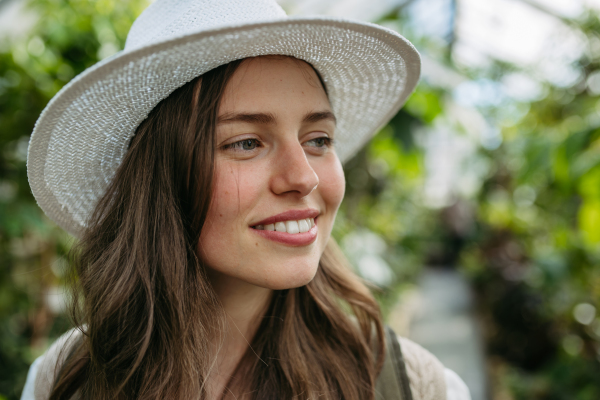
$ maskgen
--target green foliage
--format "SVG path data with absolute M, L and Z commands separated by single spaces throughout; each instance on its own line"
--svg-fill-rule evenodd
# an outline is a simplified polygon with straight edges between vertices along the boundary
M 49 342 L 67 328 L 68 320 L 60 311 L 60 307 L 52 307 L 53 292 L 60 291 L 64 271 L 65 257 L 72 240 L 45 217 L 33 199 L 27 181 L 25 164 L 28 141 L 36 120 L 45 105 L 58 90 L 73 77 L 102 58 L 110 55 L 122 48 L 131 23 L 147 3 L 141 0 L 122 1 L 110 0 L 36 0 L 27 6 L 38 18 L 34 28 L 24 37 L 3 41 L 0 45 L 0 158 L 0 267 L 0 398 L 17 399 L 23 386 L 29 364 L 42 353 Z
M 515 399 L 600 399 L 600 318 L 598 314 L 600 303 L 600 121 L 598 114 L 600 99 L 585 89 L 585 85 L 578 83 L 575 88 L 548 88 L 548 97 L 530 104 L 528 111 L 519 123 L 506 125 L 503 131 L 504 143 L 494 151 L 482 151 L 494 165 L 494 173 L 484 182 L 477 199 L 478 228 L 462 252 L 462 265 L 478 289 L 481 311 L 485 318 L 489 351 L 507 364 L 501 375 Z M 585 67 L 586 77 L 600 69 L 600 59 L 580 60 Z M 585 23 L 598 27 L 598 19 L 593 16 Z M 589 37 L 596 36 L 595 30 L 584 31 Z
M 494 151 L 480 147 L 471 158 L 481 160 L 486 167 L 481 184 L 474 196 L 459 199 L 456 204 L 439 211 L 438 218 L 424 230 L 430 240 L 416 250 L 422 259 L 448 264 L 457 253 L 457 264 L 471 280 L 475 288 L 493 373 L 492 378 L 499 399 L 600 399 L 600 222 L 600 98 L 586 87 L 587 78 L 600 73 L 600 60 L 595 50 L 600 22 L 596 13 L 589 12 L 582 21 L 571 21 L 572 27 L 582 32 L 582 40 L 590 47 L 576 66 L 584 72 L 582 78 L 571 87 L 560 88 L 545 84 L 543 99 L 524 104 L 509 98 L 477 106 L 476 111 L 495 129 L 500 129 L 503 141 Z M 498 62 L 479 70 L 469 70 L 453 65 L 447 48 L 436 38 L 414 37 L 409 20 L 403 33 L 430 57 L 446 61 L 446 66 L 473 82 L 498 82 L 504 75 L 520 70 L 516 66 Z M 425 89 L 423 85 L 404 108 L 425 124 L 442 125 L 460 135 L 473 128 L 457 129 L 449 124 L 453 105 L 450 94 L 443 90 Z M 463 207 L 469 208 L 475 220 L 471 228 L 460 233 L 448 223 L 448 215 L 468 219 L 456 211 Z M 402 12 L 385 16 L 385 24 L 401 31 L 404 22 Z M 443 254 L 443 258 L 431 257 L 434 253 Z M 395 218 L 408 218 L 404 213 Z

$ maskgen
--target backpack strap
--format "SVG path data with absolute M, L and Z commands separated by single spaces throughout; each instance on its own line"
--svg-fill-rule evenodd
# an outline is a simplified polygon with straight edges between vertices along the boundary
M 405 363 L 399 341 L 395 333 L 392 329 L 386 326 L 386 349 L 384 365 L 376 383 L 376 387 L 375 400 L 413 400 L 411 392 Z

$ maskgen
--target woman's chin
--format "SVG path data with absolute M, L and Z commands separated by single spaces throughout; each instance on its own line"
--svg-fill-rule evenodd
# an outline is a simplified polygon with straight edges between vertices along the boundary
M 267 264 L 258 262 L 246 264 L 244 268 L 239 266 L 226 268 L 208 268 L 209 278 L 215 288 L 238 287 L 241 291 L 243 286 L 249 285 L 272 290 L 283 290 L 296 288 L 306 285 L 312 281 L 315 276 L 319 266 L 318 260 L 306 260 L 293 262 L 289 260 Z
M 310 283 L 313 279 L 317 271 L 309 276 L 304 277 L 301 279 L 283 280 L 274 284 L 270 284 L 268 288 L 274 290 L 281 290 L 292 289 L 304 286 Z
M 277 271 L 263 275 L 260 282 L 256 281 L 255 284 L 259 286 L 273 290 L 283 290 L 296 288 L 304 286 L 311 282 L 315 277 L 318 267 L 318 262 L 313 265 L 295 265 L 291 267 L 278 269 Z

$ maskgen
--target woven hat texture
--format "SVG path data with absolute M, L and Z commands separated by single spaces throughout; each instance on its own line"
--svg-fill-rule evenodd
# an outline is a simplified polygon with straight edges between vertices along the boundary
M 336 150 L 343 163 L 348 159 L 399 110 L 416 85 L 420 71 L 420 58 L 413 46 L 397 33 L 377 25 L 329 18 L 289 18 L 274 0 L 157 0 L 140 15 L 130 30 L 124 50 L 96 64 L 73 79 L 51 100 L 36 123 L 30 142 L 28 158 L 28 174 L 31 188 L 39 205 L 49 217 L 71 234 L 78 236 L 86 226 L 86 221 L 113 177 L 125 154 L 136 129 L 154 107 L 176 89 L 198 76 L 216 67 L 237 59 L 274 54 L 292 56 L 312 64 L 320 73 L 327 88 L 330 102 L 337 119 Z

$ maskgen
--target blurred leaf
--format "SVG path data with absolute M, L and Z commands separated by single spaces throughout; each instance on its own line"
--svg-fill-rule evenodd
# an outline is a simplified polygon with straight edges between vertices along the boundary
M 431 123 L 436 117 L 442 113 L 443 109 L 440 97 L 441 96 L 430 89 L 427 89 L 421 84 L 408 100 L 404 107 L 406 110 L 426 123 Z
M 585 200 L 579 211 L 579 215 L 578 217 L 580 230 L 582 231 L 585 242 L 589 245 L 593 247 L 600 244 L 600 199 Z

